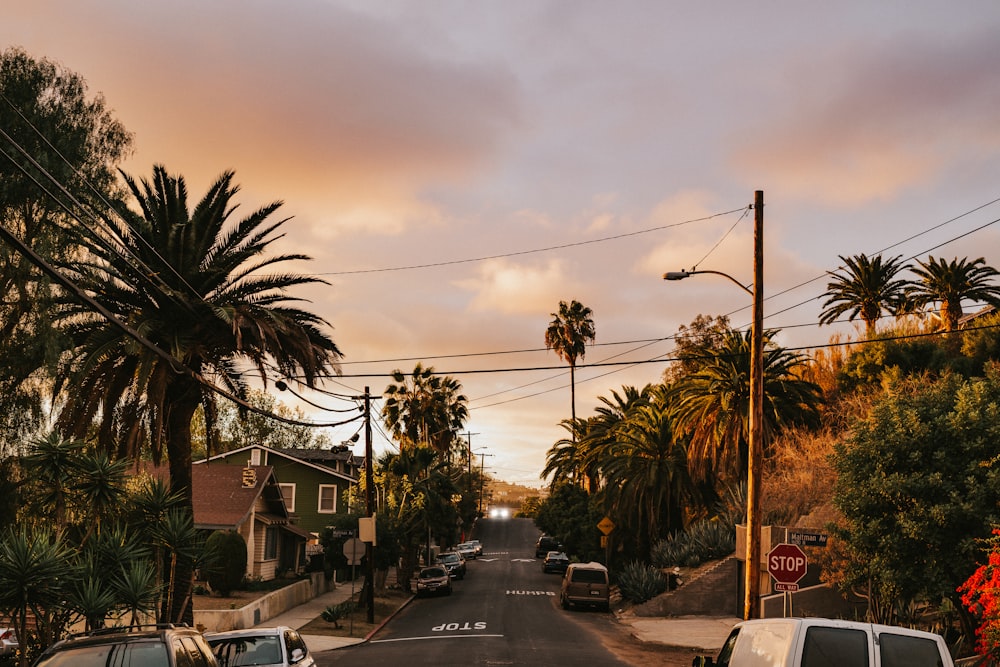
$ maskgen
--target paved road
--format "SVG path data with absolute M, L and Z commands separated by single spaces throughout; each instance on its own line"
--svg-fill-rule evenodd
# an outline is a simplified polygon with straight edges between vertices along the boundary
M 605 667 L 635 664 L 620 659 L 604 646 L 606 636 L 614 622 L 607 613 L 581 611 L 563 611 L 558 604 L 559 575 L 542 573 L 541 561 L 534 557 L 534 543 L 538 533 L 532 521 L 523 519 L 480 520 L 474 536 L 484 544 L 483 557 L 468 563 L 468 573 L 464 581 L 456 581 L 452 596 L 414 600 L 368 643 L 317 655 L 317 665 L 352 664 L 377 665 L 585 665 L 589 667 Z

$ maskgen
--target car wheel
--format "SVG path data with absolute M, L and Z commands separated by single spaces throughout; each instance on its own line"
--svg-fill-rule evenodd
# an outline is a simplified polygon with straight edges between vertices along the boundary
M 563 609 L 568 611 L 571 607 L 570 603 L 568 601 L 565 597 L 561 597 L 561 604 Z

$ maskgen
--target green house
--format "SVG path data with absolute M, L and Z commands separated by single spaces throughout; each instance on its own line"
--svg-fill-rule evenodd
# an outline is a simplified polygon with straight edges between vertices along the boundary
M 331 525 L 333 516 L 350 512 L 344 501 L 344 492 L 357 482 L 364 458 L 353 455 L 344 445 L 326 449 L 279 449 L 261 445 L 252 445 L 213 456 L 206 460 L 197 461 L 196 465 L 268 466 L 272 468 L 291 520 L 297 527 L 318 537 L 324 528 Z

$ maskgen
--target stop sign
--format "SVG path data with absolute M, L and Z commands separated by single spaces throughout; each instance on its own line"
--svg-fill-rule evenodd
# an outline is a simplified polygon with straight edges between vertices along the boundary
M 797 587 L 797 583 L 807 572 L 807 560 L 805 555 L 798 545 L 783 543 L 776 545 L 767 555 L 767 569 L 776 582 L 785 586 L 775 586 L 779 590 L 788 590 L 788 585 Z

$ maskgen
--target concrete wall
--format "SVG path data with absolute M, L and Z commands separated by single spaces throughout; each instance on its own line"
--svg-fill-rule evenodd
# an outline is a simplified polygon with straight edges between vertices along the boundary
M 309 580 L 304 579 L 278 590 L 271 592 L 239 609 L 221 610 L 203 610 L 194 612 L 194 625 L 203 631 L 223 631 L 250 628 L 265 622 L 311 599 L 327 590 L 327 584 L 322 573 L 312 573 Z

